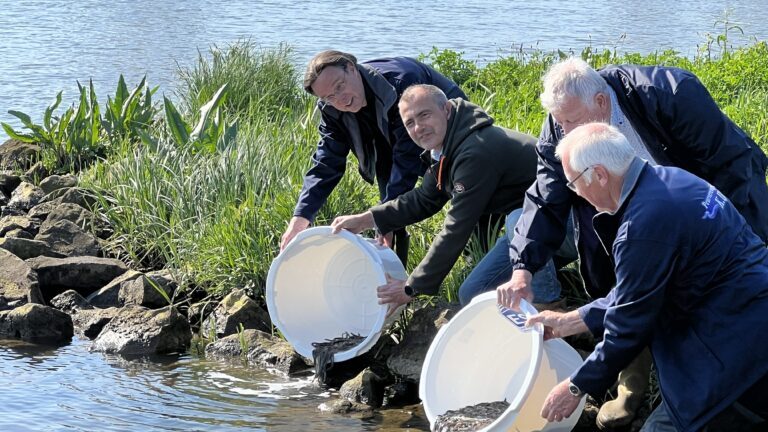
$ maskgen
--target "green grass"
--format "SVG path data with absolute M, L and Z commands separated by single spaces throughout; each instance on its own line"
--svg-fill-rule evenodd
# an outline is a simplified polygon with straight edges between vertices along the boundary
M 128 137 L 121 146 L 83 173 L 83 183 L 98 192 L 101 200 L 100 212 L 114 224 L 115 234 L 109 241 L 110 251 L 140 269 L 173 268 L 183 277 L 183 285 L 221 296 L 236 287 L 249 287 L 260 294 L 270 263 L 277 254 L 280 237 L 291 214 L 318 139 L 314 99 L 302 93 L 289 46 L 264 49 L 247 40 L 200 55 L 193 67 L 179 70 L 179 112 L 186 125 L 198 123 L 201 109 L 225 83 L 229 90 L 213 123 L 238 121 L 237 132 L 226 145 L 199 151 L 173 138 L 167 118 L 147 123 L 140 140 Z M 640 55 L 585 49 L 581 54 L 596 67 L 611 63 L 665 64 L 685 67 L 698 75 L 724 110 L 765 149 L 768 142 L 768 45 L 760 42 L 747 47 L 713 54 L 711 44 L 690 60 L 671 51 Z M 520 53 L 480 66 L 463 59 L 459 52 L 434 50 L 423 58 L 444 73 L 461 81 L 472 99 L 487 108 L 499 124 L 537 136 L 545 114 L 538 101 L 543 71 L 564 54 L 557 52 Z M 343 179 L 317 217 L 317 224 L 328 224 L 337 215 L 361 212 L 378 200 L 376 188 L 363 182 L 357 174 L 354 160 L 351 156 Z M 412 236 L 409 271 L 422 259 L 434 237 L 442 227 L 442 214 L 409 228 Z M 455 301 L 458 287 L 481 255 L 475 251 L 461 258 L 442 286 L 442 297 Z

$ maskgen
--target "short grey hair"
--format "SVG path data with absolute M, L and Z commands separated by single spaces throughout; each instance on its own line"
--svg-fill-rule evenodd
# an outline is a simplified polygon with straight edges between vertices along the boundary
M 624 175 L 636 154 L 626 138 L 616 127 L 603 123 L 596 122 L 583 125 L 576 128 L 564 137 L 557 146 L 555 152 L 557 157 L 562 160 L 564 154 L 568 154 L 570 169 L 576 172 L 581 172 L 594 165 L 602 165 L 612 174 L 619 176 Z M 590 184 L 592 177 L 592 170 L 584 172 L 585 184 Z
M 576 97 L 591 110 L 595 105 L 594 97 L 599 93 L 608 93 L 608 84 L 587 62 L 577 57 L 571 57 L 551 66 L 543 78 L 543 91 L 540 96 L 542 106 L 550 113 L 562 107 L 566 100 Z
M 433 85 L 425 84 L 415 84 L 408 87 L 401 95 L 399 105 L 403 103 L 411 103 L 416 97 L 420 93 L 432 99 L 433 103 L 440 107 L 444 107 L 448 100 L 444 92 L 439 88 Z

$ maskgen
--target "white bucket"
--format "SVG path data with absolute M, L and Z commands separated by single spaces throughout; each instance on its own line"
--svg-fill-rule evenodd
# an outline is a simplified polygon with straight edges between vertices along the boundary
M 430 424 L 434 424 L 437 417 L 445 412 L 484 402 L 506 401 L 511 404 L 504 413 L 483 431 L 570 431 L 578 421 L 584 405 L 584 398 L 571 416 L 560 423 L 549 423 L 539 415 L 545 398 L 554 386 L 571 375 L 583 362 L 577 351 L 559 338 L 543 342 L 543 330 L 540 324 L 525 333 L 498 312 L 496 291 L 480 294 L 441 328 L 429 348 L 421 373 L 419 393 Z M 531 305 L 523 301 L 520 307 L 528 316 L 537 312 Z
M 379 305 L 376 288 L 386 283 L 386 273 L 397 279 L 407 279 L 407 273 L 394 251 L 375 242 L 344 230 L 337 234 L 332 234 L 329 226 L 311 228 L 300 232 L 271 264 L 266 283 L 266 300 L 272 322 L 300 355 L 312 358 L 312 343 L 340 337 L 344 333 L 356 334 L 366 338 L 357 346 L 335 354 L 334 361 L 344 361 L 364 353 L 372 348 L 389 322 L 385 321 L 388 305 Z M 395 313 L 390 320 L 397 318 Z

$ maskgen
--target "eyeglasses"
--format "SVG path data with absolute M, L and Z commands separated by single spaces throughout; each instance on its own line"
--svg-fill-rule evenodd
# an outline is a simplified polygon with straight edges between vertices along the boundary
M 321 102 L 328 104 L 333 104 L 337 101 L 340 96 L 344 91 L 346 86 L 346 80 L 347 70 L 345 66 L 344 71 L 344 78 L 337 82 L 332 93 L 326 97 L 320 98 Z
M 593 168 L 593 166 L 588 166 L 583 170 L 572 180 L 568 182 L 567 182 L 566 186 L 573 191 L 576 191 L 575 182 L 586 173 L 589 169 Z

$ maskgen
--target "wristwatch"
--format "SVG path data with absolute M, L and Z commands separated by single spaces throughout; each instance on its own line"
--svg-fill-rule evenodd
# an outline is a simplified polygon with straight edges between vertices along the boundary
M 568 388 L 571 395 L 572 395 L 579 398 L 583 396 L 584 394 L 579 388 L 577 385 L 572 382 L 571 381 Z
M 414 297 L 416 294 L 416 293 L 413 288 L 409 285 L 405 285 L 404 288 L 404 293 L 410 297 Z

